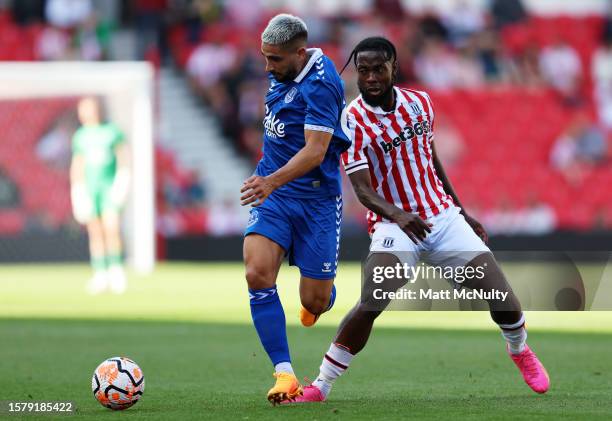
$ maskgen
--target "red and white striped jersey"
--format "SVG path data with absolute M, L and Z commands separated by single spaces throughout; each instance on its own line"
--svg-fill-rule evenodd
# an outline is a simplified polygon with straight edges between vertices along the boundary
M 359 96 L 347 106 L 347 121 L 351 134 L 352 146 L 341 156 L 347 175 L 364 168 L 369 170 L 373 188 L 390 203 L 409 212 L 417 213 L 424 219 L 431 218 L 453 204 L 452 197 L 445 192 L 442 184 L 435 171 L 432 155 L 432 148 L 434 121 L 434 109 L 429 95 L 425 92 L 394 87 L 396 94 L 396 107 L 394 111 L 386 112 L 379 107 L 371 107 Z M 380 215 L 368 210 L 368 220 L 370 233 L 374 224 L 384 220 Z

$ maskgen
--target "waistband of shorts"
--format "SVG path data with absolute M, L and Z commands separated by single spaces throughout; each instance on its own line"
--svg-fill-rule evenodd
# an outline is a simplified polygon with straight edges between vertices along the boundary
M 439 221 L 444 219 L 449 218 L 453 219 L 459 215 L 461 211 L 461 208 L 453 204 L 452 203 L 449 207 L 443 210 L 438 214 L 432 217 L 427 219 L 426 221 L 431 222 Z M 393 221 L 384 220 L 375 223 L 369 231 L 369 236 L 371 237 L 378 227 L 384 224 L 395 224 Z

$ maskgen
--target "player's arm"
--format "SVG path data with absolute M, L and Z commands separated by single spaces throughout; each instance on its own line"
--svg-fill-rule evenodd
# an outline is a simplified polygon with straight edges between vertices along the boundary
M 369 170 L 364 169 L 350 173 L 349 177 L 356 195 L 361 203 L 367 208 L 379 215 L 396 223 L 408 236 L 414 243 L 425 239 L 427 233 L 431 232 L 431 225 L 422 220 L 418 214 L 410 213 L 403 210 L 388 202 L 372 188 Z
M 73 215 L 76 221 L 82 224 L 84 224 L 88 222 L 92 215 L 92 205 L 91 200 L 87 191 L 85 176 L 85 160 L 82 154 L 76 151 L 73 154 L 70 169 L 70 192 Z
M 444 190 L 451 196 L 454 202 L 460 209 L 467 223 L 471 226 L 474 231 L 484 242 L 488 242 L 488 235 L 481 223 L 474 218 L 467 214 L 458 197 L 449 179 L 446 174 L 442 164 L 437 155 L 435 147 L 435 143 L 432 142 L 432 154 L 434 166 L 437 175 L 443 185 Z
M 321 165 L 324 159 L 332 137 L 332 133 L 322 131 L 310 130 L 305 130 L 305 146 L 282 167 L 268 176 L 252 176 L 245 181 L 241 190 L 242 195 L 241 202 L 243 206 L 253 203 L 253 206 L 257 206 L 263 202 L 273 191 L 291 181 L 304 175 L 315 168 Z
M 70 169 L 70 182 L 71 186 L 84 182 L 85 178 L 85 162 L 83 156 L 80 154 L 73 154 Z
M 115 153 L 116 153 L 117 165 L 118 171 L 124 170 L 126 171 L 130 171 L 131 165 L 131 157 L 129 148 L 127 143 L 122 143 L 117 146 Z
M 332 133 L 321 131 L 309 130 L 305 130 L 305 146 L 282 167 L 272 174 L 267 177 L 269 183 L 273 185 L 275 189 L 291 181 L 304 175 L 322 164 L 332 138 Z

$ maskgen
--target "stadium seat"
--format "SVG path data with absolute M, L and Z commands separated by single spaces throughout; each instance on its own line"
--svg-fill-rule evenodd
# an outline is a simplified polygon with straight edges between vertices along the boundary
M 0 234 L 7 235 L 16 234 L 22 231 L 25 226 L 25 218 L 21 209 L 0 209 Z
M 519 89 L 510 89 L 491 92 L 432 92 L 438 114 L 448 115 L 463 136 L 467 152 L 460 164 L 453 168 L 451 176 L 459 194 L 466 196 L 464 202 L 485 211 L 494 209 L 504 202 L 515 208 L 527 205 L 530 200 L 538 199 L 552 206 L 558 215 L 561 228 L 590 229 L 597 212 L 607 212 L 605 205 L 609 199 L 606 189 L 589 189 L 590 193 L 598 190 L 597 194 L 584 194 L 584 189 L 569 186 L 556 171 L 549 166 L 549 157 L 552 146 L 571 118 L 571 111 L 559 104 L 557 98 L 549 91 L 532 92 Z M 612 170 L 602 167 L 586 174 L 585 184 L 608 185 L 612 183 Z M 474 115 L 478 115 L 479 124 L 474 126 Z M 553 32 L 558 22 L 545 30 Z M 577 208 L 576 201 L 582 201 L 581 205 Z

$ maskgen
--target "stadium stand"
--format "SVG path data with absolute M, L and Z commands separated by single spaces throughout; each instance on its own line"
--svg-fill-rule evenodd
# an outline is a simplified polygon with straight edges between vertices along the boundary
M 322 47 L 340 67 L 357 40 L 373 33 L 385 34 L 397 44 L 400 58 L 400 83 L 430 91 L 439 117 L 443 115 L 459 151 L 448 170 L 464 202 L 496 232 L 513 232 L 491 216 L 524 214 L 534 207 L 550 217 L 549 229 L 588 230 L 612 227 L 612 204 L 602 186 L 612 184 L 612 170 L 609 164 L 609 128 L 601 128 L 605 139 L 602 159 L 596 162 L 577 162 L 581 177 L 573 183 L 551 164 L 551 152 L 578 114 L 588 116 L 589 124 L 599 126 L 600 111 L 594 97 L 593 58 L 610 31 L 605 15 L 526 15 L 522 8 L 510 12 L 477 8 L 452 9 L 446 14 L 424 9 L 420 13 L 402 7 L 400 2 L 357 2 L 350 20 L 336 16 L 328 7 L 322 14 L 306 16 L 312 30 L 311 43 Z M 136 2 L 142 7 L 123 23 L 135 31 L 153 31 L 147 45 L 138 45 L 138 54 L 165 68 L 175 67 L 205 104 L 199 111 L 214 116 L 229 146 L 253 163 L 258 159 L 261 147 L 259 129 L 263 115 L 261 98 L 266 86 L 257 35 L 275 9 L 263 8 L 254 14 L 237 2 L 178 2 L 191 5 L 177 11 L 170 7 L 160 20 L 166 2 Z M 16 134 L 18 143 L 0 143 L 0 164 L 20 187 L 23 208 L 43 219 L 53 228 L 69 222 L 69 202 L 52 198 L 67 189 L 67 175 L 36 158 L 35 144 L 49 125 L 74 99 L 60 99 L 0 103 L 0 131 Z M 0 60 L 106 59 L 111 25 L 97 23 L 99 53 L 93 54 L 79 42 L 88 26 L 84 23 L 65 29 L 39 22 L 16 23 L 9 9 L 0 11 Z M 201 195 L 197 201 L 171 202 L 189 181 L 193 168 L 184 165 L 174 149 L 167 146 L 175 141 L 169 138 L 157 151 L 158 199 L 162 235 L 209 232 L 206 215 L 216 195 Z M 16 127 L 9 117 L 22 107 L 41 107 L 38 115 L 29 125 Z M 0 231 L 9 232 L 28 227 L 29 223 L 12 210 L 1 218 Z M 346 225 L 363 225 L 359 204 L 349 199 Z M 345 73 L 348 99 L 356 96 L 352 66 Z M 546 74 L 544 54 L 548 53 L 553 69 L 569 68 L 565 73 Z M 214 191 L 201 178 L 197 181 L 204 192 Z M 212 185 L 219 177 L 219 170 L 207 174 Z M 437 72 L 424 72 L 431 65 Z M 154 19 L 145 23 L 151 13 Z M 441 132 L 439 142 L 445 143 Z
M 548 228 L 586 230 L 612 226 L 612 210 L 604 193 L 584 194 L 589 184 L 604 185 L 612 181 L 607 155 L 600 164 L 584 164 L 582 180 L 578 186 L 568 183 L 548 162 L 555 141 L 578 113 L 587 113 L 594 123 L 597 114 L 592 96 L 591 60 L 602 39 L 606 20 L 601 16 L 566 16 L 544 17 L 535 16 L 505 25 L 499 30 L 479 26 L 458 44 L 449 34 L 455 32 L 442 15 L 406 16 L 404 21 L 385 21 L 383 26 L 378 22 L 381 17 L 360 16 L 361 33 L 354 25 L 335 18 L 315 19 L 318 28 L 324 27 L 331 36 L 319 44 L 341 65 L 351 46 L 334 42 L 334 33 L 342 32 L 344 36 L 336 39 L 351 40 L 351 31 L 364 35 L 378 28 L 398 45 L 401 64 L 400 83 L 429 90 L 439 115 L 445 115 L 461 134 L 465 154 L 450 170 L 454 184 L 470 208 L 488 221 L 487 215 L 504 207 L 516 214 L 524 214 L 531 202 L 546 205 L 553 219 Z M 258 47 L 256 42 L 245 42 L 240 27 L 219 21 L 203 27 L 197 41 L 185 25 L 177 25 L 169 32 L 170 46 L 175 62 L 192 78 L 196 91 L 206 99 L 224 97 L 227 103 L 212 105 L 223 127 L 228 116 L 245 116 L 238 128 L 234 117 L 226 135 L 237 140 L 237 148 L 257 160 L 260 146 L 257 130 L 251 130 L 263 117 L 256 103 L 261 98 L 252 92 L 262 92 L 262 73 L 254 63 Z M 559 75 L 575 79 L 576 91 L 566 98 L 543 73 L 543 54 L 560 44 L 578 53 L 580 64 L 575 76 Z M 216 55 L 214 47 L 235 61 L 230 65 L 201 69 L 208 77 L 205 84 L 198 84 L 198 71 L 190 68 L 190 62 L 197 53 Z M 437 69 L 429 79 L 420 77 L 418 66 L 426 67 L 429 62 Z M 357 94 L 349 86 L 355 79 L 347 70 L 347 98 Z M 415 32 L 408 29 L 410 20 L 421 27 Z M 491 37 L 500 43 L 490 50 L 489 41 Z M 450 73 L 441 82 L 440 72 Z M 551 54 L 555 61 L 559 54 Z M 529 76 L 529 65 L 534 77 Z
M 38 157 L 37 146 L 40 140 L 58 118 L 68 110 L 74 108 L 76 99 L 72 98 L 54 98 L 50 99 L 18 100 L 0 101 L 0 130 L 3 134 L 3 140 L 0 144 L 0 165 L 11 179 L 18 185 L 21 198 L 20 206 L 2 214 L 1 233 L 13 233 L 26 229 L 56 229 L 72 219 L 68 191 L 68 173 L 67 168 L 60 169 L 51 167 Z M 27 125 L 22 123 L 21 115 L 28 115 Z

